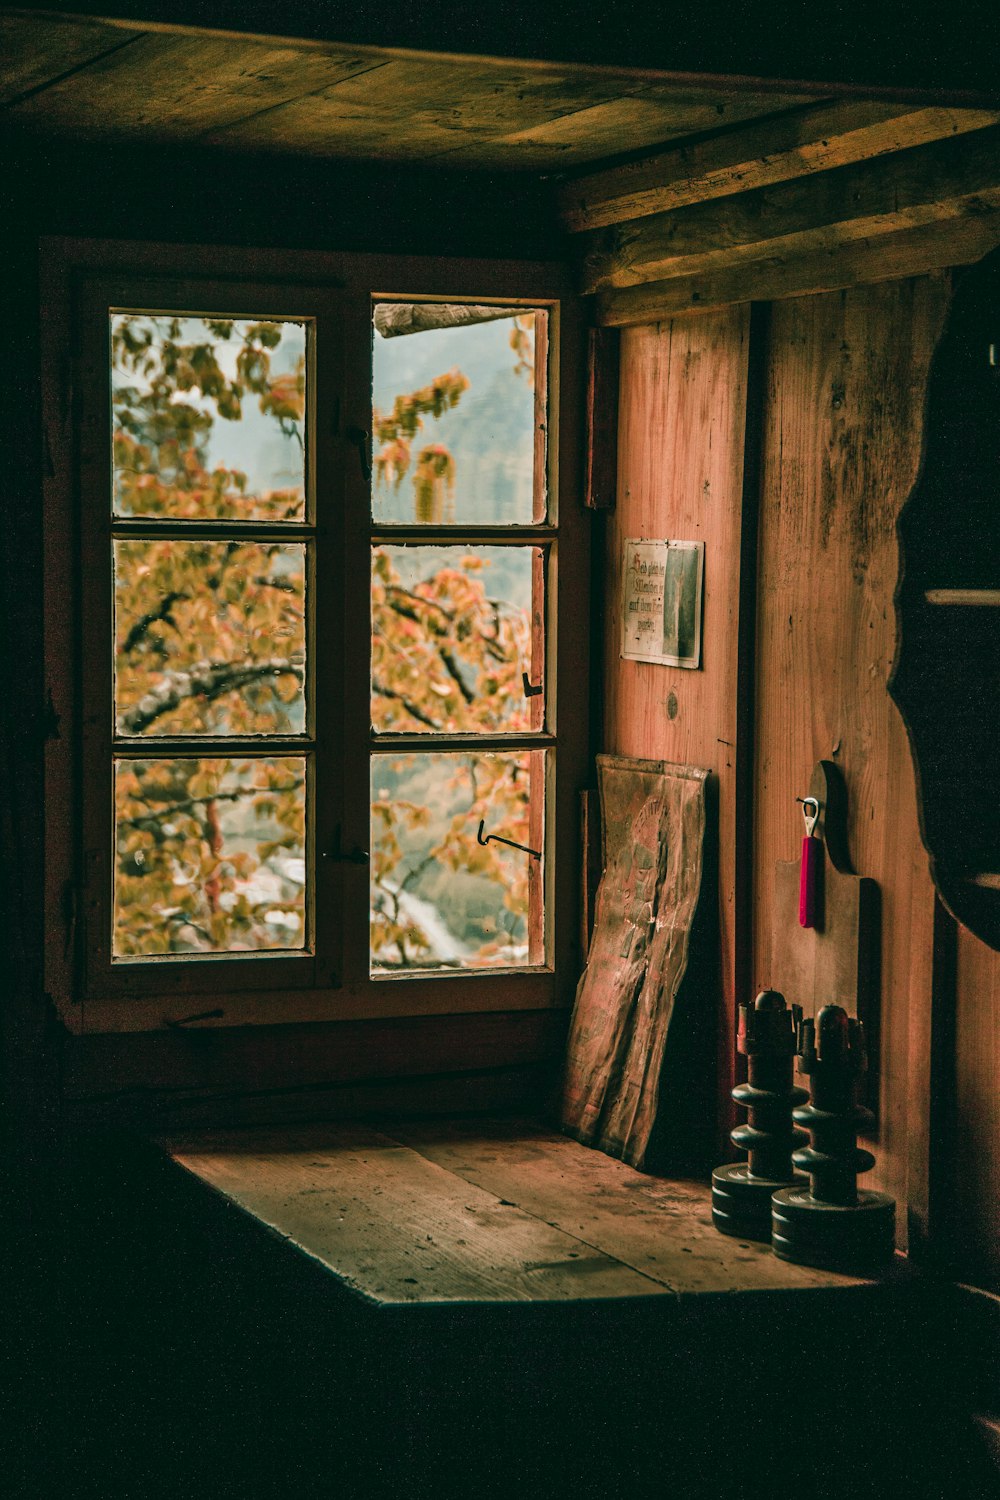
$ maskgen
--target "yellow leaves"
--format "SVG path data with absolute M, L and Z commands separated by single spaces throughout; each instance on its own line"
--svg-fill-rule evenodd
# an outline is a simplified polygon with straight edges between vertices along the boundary
M 118 864 L 115 883 L 116 953 L 215 951 L 301 946 L 304 929 L 304 761 L 299 757 L 232 760 L 227 759 L 119 761 L 116 782 Z M 271 912 L 278 912 L 282 920 L 267 921 Z
M 304 329 L 294 322 L 249 324 L 230 319 L 166 318 L 157 315 L 117 314 L 112 319 L 115 493 L 119 515 L 168 515 L 176 519 L 289 519 L 301 516 L 304 503 L 302 488 L 247 495 L 247 474 L 217 462 L 209 471 L 209 449 L 219 421 L 240 422 L 247 393 L 257 394 L 261 411 L 282 435 L 299 439 L 305 401 Z M 283 364 L 293 359 L 294 368 L 272 371 L 272 351 Z
M 305 390 L 304 369 L 296 372 L 280 375 L 272 378 L 268 389 L 260 395 L 259 405 L 262 412 L 291 421 L 303 419 L 305 407 Z
M 518 314 L 513 320 L 509 339 L 510 345 L 516 356 L 515 374 L 524 375 L 532 389 L 534 388 L 535 360 L 535 313 Z

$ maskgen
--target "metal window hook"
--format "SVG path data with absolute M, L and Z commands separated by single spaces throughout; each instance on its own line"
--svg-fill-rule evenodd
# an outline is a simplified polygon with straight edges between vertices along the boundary
M 821 806 L 819 800 L 808 795 L 806 798 L 796 797 L 795 801 L 802 805 L 807 838 L 812 837 L 820 814 Z
M 491 834 L 484 837 L 485 820 L 480 820 L 477 835 L 477 843 L 484 847 L 492 841 L 501 843 L 527 853 L 536 859 L 541 860 L 541 852 L 498 835 Z

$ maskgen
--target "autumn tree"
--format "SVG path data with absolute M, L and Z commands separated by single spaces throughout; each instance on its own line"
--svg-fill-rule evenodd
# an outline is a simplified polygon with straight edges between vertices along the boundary
M 135 739 L 135 755 L 117 762 L 116 952 L 128 954 L 301 947 L 304 943 L 305 757 L 154 755 L 157 736 L 295 734 L 305 723 L 305 547 L 300 541 L 127 538 L 115 541 L 117 727 L 120 735 Z M 304 347 L 289 360 L 287 346 L 302 325 L 120 313 L 113 319 L 115 508 L 118 515 L 148 519 L 278 522 L 305 518 L 303 485 L 250 482 L 246 470 L 213 455 L 218 436 L 256 411 L 288 451 L 301 452 L 305 394 Z M 375 728 L 459 732 L 530 727 L 520 672 L 530 656 L 528 619 L 489 588 L 487 561 L 470 552 L 418 579 L 405 579 L 389 548 L 374 553 L 372 579 L 372 719 Z M 432 943 L 406 906 L 406 895 L 428 872 L 476 875 L 493 883 L 514 927 L 527 910 L 527 877 L 496 844 L 483 847 L 475 837 L 480 819 L 518 843 L 528 840 L 528 756 L 452 756 L 453 773 L 434 810 L 404 794 L 415 779 L 395 760 L 398 795 L 373 799 L 371 948 L 382 966 L 433 961 Z M 447 523 L 454 482 L 454 457 L 426 429 L 469 388 L 465 376 L 453 369 L 374 416 L 376 474 L 392 485 L 412 484 L 414 520 Z M 503 961 L 504 933 L 481 942 L 472 962 Z M 523 373 L 531 369 L 525 328 L 515 323 L 512 342 Z

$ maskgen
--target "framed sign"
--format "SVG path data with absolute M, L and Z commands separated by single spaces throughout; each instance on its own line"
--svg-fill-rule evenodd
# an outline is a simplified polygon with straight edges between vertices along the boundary
M 625 539 L 623 559 L 622 620 L 622 658 L 690 668 L 700 667 L 704 550 L 704 543 L 691 541 Z

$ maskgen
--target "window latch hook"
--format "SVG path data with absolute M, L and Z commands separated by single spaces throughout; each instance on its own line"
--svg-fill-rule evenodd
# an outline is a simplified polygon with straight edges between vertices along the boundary
M 485 820 L 480 820 L 477 835 L 477 843 L 484 847 L 492 841 L 500 843 L 527 853 L 536 859 L 541 860 L 541 852 L 524 845 L 495 834 L 491 834 L 484 837 Z

